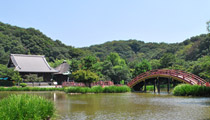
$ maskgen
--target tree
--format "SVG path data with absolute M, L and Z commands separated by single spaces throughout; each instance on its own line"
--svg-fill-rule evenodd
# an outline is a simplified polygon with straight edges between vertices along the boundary
M 80 62 L 78 60 L 74 59 L 70 60 L 72 61 L 70 65 L 70 70 L 71 72 L 75 72 L 75 71 L 79 70 L 79 66 Z
M 160 62 L 162 68 L 167 68 L 173 65 L 173 64 L 176 60 L 175 61 L 175 56 L 171 53 L 167 53 L 162 56 L 164 57 L 161 57 Z
M 147 60 L 143 60 L 143 61 L 137 64 L 134 69 L 135 69 L 133 74 L 133 78 L 134 77 L 140 74 L 148 71 L 152 69 L 151 65 Z
M 82 69 L 87 70 L 91 70 L 93 65 L 93 64 L 97 63 L 97 60 L 95 56 L 85 56 L 87 57 L 83 58 L 82 63 Z
M 21 76 L 20 76 L 18 71 L 14 71 L 14 69 L 8 68 L 6 67 L 8 66 L 2 65 L 0 63 L 0 78 L 4 78 L 8 77 L 9 80 L 14 80 L 15 82 L 19 84 L 19 82 L 23 81 L 22 80 Z
M 53 62 L 49 62 L 49 65 L 54 68 L 58 66 L 64 62 L 64 61 L 70 65 L 72 61 L 68 60 L 61 59 L 57 59 Z
M 76 82 L 82 82 L 83 83 L 87 86 L 91 87 L 91 83 L 99 80 L 99 78 L 97 74 L 92 72 L 89 70 L 79 70 L 77 71 L 72 73 L 73 77 Z
M 155 59 L 151 59 L 153 60 L 150 60 L 150 62 L 152 69 L 159 69 L 161 65 L 160 62 L 160 60 Z
M 130 79 L 130 72 L 129 68 L 126 64 L 125 60 L 121 58 L 120 57 L 117 53 L 110 53 L 109 57 L 108 55 L 102 66 L 103 67 L 102 72 L 102 74 L 106 75 L 108 78 L 112 80 L 115 84 L 119 84 L 121 80 L 129 81 Z
M 27 82 L 32 82 L 32 83 L 34 87 L 34 82 L 39 82 L 39 85 L 42 80 L 43 82 L 43 77 L 38 77 L 38 75 L 36 74 L 30 74 L 28 75 L 23 76 L 25 77 L 24 81 Z
M 192 72 L 193 73 L 200 76 L 201 77 L 205 79 L 210 82 L 210 56 L 205 56 L 203 57 L 198 59 L 198 61 L 194 64 Z
M 205 24 L 207 24 L 207 31 L 210 32 L 210 21 L 209 21 Z

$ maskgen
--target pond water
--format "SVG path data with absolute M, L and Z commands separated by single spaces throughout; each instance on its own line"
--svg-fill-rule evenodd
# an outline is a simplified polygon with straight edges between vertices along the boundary
M 107 119 L 111 120 L 135 120 L 140 119 L 149 120 L 147 119 L 154 120 L 210 120 L 210 98 L 194 97 L 177 97 L 163 93 L 159 94 L 147 93 L 130 93 L 98 94 L 90 94 L 70 95 L 63 92 L 0 92 L 0 99 L 4 98 L 10 94 L 21 94 L 25 93 L 30 94 L 35 94 L 43 96 L 54 101 L 57 109 L 57 114 L 59 115 L 57 119 L 64 120 L 107 120 Z

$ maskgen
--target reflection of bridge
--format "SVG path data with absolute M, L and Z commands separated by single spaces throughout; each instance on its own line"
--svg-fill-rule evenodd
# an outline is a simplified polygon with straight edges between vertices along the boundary
M 141 74 L 136 77 L 127 84 L 130 88 L 136 87 L 139 83 L 144 82 L 144 86 L 146 87 L 146 80 L 149 79 L 156 78 L 156 80 L 154 80 L 154 89 L 157 81 L 157 84 L 158 92 L 160 92 L 160 85 L 159 78 L 169 78 L 168 81 L 168 92 L 169 90 L 170 82 L 174 80 L 176 80 L 185 83 L 193 85 L 202 85 L 209 86 L 209 83 L 207 82 L 203 79 L 193 74 L 178 70 L 171 70 L 162 69 L 158 70 L 152 70 Z M 146 88 L 145 89 L 146 91 Z

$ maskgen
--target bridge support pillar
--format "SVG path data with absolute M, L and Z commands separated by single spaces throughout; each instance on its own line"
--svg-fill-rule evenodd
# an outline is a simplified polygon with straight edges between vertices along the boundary
M 147 83 L 146 85 L 146 80 L 144 80 L 144 92 L 146 92 L 146 87 Z
M 154 93 L 156 93 L 156 78 L 154 81 Z
M 160 93 L 160 81 L 158 76 L 157 81 L 158 81 L 157 90 L 158 88 L 158 93 Z
M 172 80 L 173 82 L 173 89 L 176 85 L 176 80 Z
M 168 78 L 167 89 L 168 94 L 170 91 L 170 82 L 171 78 Z

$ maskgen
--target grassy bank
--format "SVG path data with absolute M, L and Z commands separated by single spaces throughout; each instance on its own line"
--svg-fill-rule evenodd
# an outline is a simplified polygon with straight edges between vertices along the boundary
M 173 91 L 173 95 L 178 96 L 208 96 L 209 98 L 210 94 L 210 87 L 201 86 L 197 85 L 182 84 L 177 86 L 176 86 Z
M 90 88 L 88 87 L 68 87 L 63 90 L 67 93 L 122 93 L 129 92 L 132 90 L 127 86 L 110 86 L 102 88 L 101 86 L 94 86 Z
M 0 91 L 62 91 L 65 89 L 63 88 L 46 88 L 32 87 L 6 87 L 8 88 L 4 87 L 0 87 Z
M 55 108 L 53 102 L 44 98 L 40 96 L 23 94 L 21 95 L 12 95 L 8 97 L 1 100 L 0 103 L 0 119 L 3 120 L 47 120 L 53 116 L 55 111 Z

